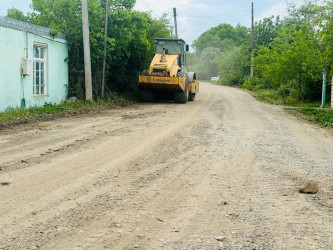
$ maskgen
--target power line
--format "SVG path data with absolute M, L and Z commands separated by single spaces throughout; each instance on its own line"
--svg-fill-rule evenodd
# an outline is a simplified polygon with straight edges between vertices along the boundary
M 151 5 L 152 9 L 153 9 L 157 12 L 160 12 L 158 13 L 161 17 L 163 15 L 165 11 L 164 10 L 164 9 L 160 7 L 162 5 L 159 5 L 155 2 L 157 1 L 143 0 L 146 1 L 149 5 L 150 7 Z
M 142 4 L 144 3 L 139 2 L 138 0 L 136 3 L 136 8 L 141 11 L 150 12 L 151 10 L 147 8 L 148 7 Z
M 154 13 L 158 18 L 159 16 L 149 4 L 144 0 L 142 0 L 143 2 L 152 12 L 153 13 Z
M 225 16 L 239 14 L 246 13 L 250 12 L 248 10 L 244 10 L 244 11 L 237 12 L 225 14 L 219 15 L 215 15 L 199 16 L 182 16 L 180 17 L 193 18 L 206 18 L 219 17 L 223 17 Z
M 160 17 L 164 15 L 165 14 L 170 15 L 170 13 L 169 11 L 165 11 L 167 10 L 156 3 L 156 2 L 148 0 L 140 0 L 142 1 L 137 0 L 136 3 L 137 7 L 141 6 L 143 8 L 140 8 L 153 13 L 155 17 Z

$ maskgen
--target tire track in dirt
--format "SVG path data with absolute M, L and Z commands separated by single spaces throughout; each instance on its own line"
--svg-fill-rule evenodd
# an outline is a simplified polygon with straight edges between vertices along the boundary
M 126 197 L 126 203 L 133 203 L 137 210 L 141 205 L 141 204 L 152 199 L 156 196 L 159 196 L 162 190 L 169 190 L 170 185 L 172 186 L 175 179 L 184 172 L 184 167 L 188 169 L 188 166 L 180 166 L 177 164 L 180 158 L 187 158 L 187 150 L 192 149 L 185 146 L 190 142 L 185 140 L 185 145 L 182 143 L 178 144 L 178 149 L 175 149 L 170 152 L 166 151 L 178 142 L 183 142 L 186 137 L 183 136 L 184 131 L 183 132 L 179 132 L 172 136 L 172 143 L 165 142 L 161 143 L 163 148 L 162 152 L 167 152 L 171 155 L 164 155 L 160 154 L 161 150 L 157 151 L 155 156 L 150 153 L 142 163 L 142 159 L 137 162 L 131 162 L 126 170 L 126 183 L 122 182 L 121 187 L 126 190 L 122 197 Z M 110 221 L 107 222 L 98 220 L 88 227 L 85 238 L 89 238 L 89 241 L 85 241 L 84 248 L 94 248 L 102 235 L 98 234 L 96 239 L 90 235 L 92 230 L 95 231 L 108 232 L 107 228 L 100 229 L 101 225 L 115 225 L 120 224 Z M 124 213 L 126 207 L 119 205 L 115 206 L 120 208 L 120 210 L 111 212 L 114 214 Z M 59 250 L 67 245 L 61 245 L 61 241 L 55 245 L 51 245 L 53 247 L 57 246 Z M 156 171 L 156 162 L 161 158 L 162 163 L 158 163 L 159 167 Z M 70 237 L 71 242 L 75 242 L 75 238 L 72 234 Z M 78 242 L 82 238 L 82 231 L 78 236 Z M 161 186 L 160 179 L 162 178 L 165 180 Z M 151 196 L 148 196 L 146 190 L 147 188 Z M 187 130 L 187 129 L 182 126 L 180 130 Z M 115 218 L 112 216 L 104 216 L 107 218 Z M 77 247 L 83 247 L 80 243 Z M 177 156 L 176 160 L 171 158 Z M 173 170 L 170 169 L 176 169 L 177 173 Z M 158 184 L 153 185 L 156 181 Z M 189 120 L 193 120 L 192 116 Z M 154 159 L 154 161 L 150 161 L 150 159 Z M 154 193 L 150 193 L 152 189 Z M 157 220 L 155 217 L 153 220 Z
M 90 174 L 83 175 L 92 165 L 103 166 L 104 169 L 110 158 L 104 159 L 98 159 L 94 156 L 98 150 L 88 150 L 86 157 L 87 161 L 83 166 L 72 166 L 69 173 L 73 176 L 80 176 L 80 178 L 75 177 L 75 182 L 70 184 L 62 183 L 63 178 L 66 182 L 66 172 L 62 166 L 68 165 L 67 162 L 80 162 L 81 152 L 74 153 L 70 157 L 66 156 L 56 162 L 55 165 L 45 164 L 41 164 L 37 167 L 35 167 L 33 172 L 29 168 L 10 174 L 12 179 L 19 178 L 17 182 L 26 184 L 19 187 L 12 185 L 14 188 L 12 194 L 10 191 L 5 194 L 4 200 L 10 200 L 10 197 L 15 196 L 14 193 L 18 194 L 22 193 L 22 195 L 16 195 L 15 199 L 12 198 L 10 202 L 11 206 L 4 212 L 8 212 L 7 217 L 3 220 L 5 225 L 9 225 L 11 220 L 19 228 L 25 225 L 21 221 L 27 220 L 35 210 L 35 204 L 42 205 L 37 199 L 32 201 L 27 207 L 32 207 L 25 212 L 24 217 L 17 217 L 18 209 L 11 210 L 18 206 L 22 199 L 32 200 L 35 195 L 34 190 L 41 189 L 48 182 L 48 189 L 42 191 L 46 194 L 40 199 L 52 204 L 53 210 L 48 203 L 40 207 L 47 209 L 50 216 L 48 218 L 41 208 L 39 219 L 47 220 L 56 212 L 61 213 L 76 206 L 80 201 L 82 193 L 86 193 L 83 199 L 85 202 L 91 198 L 95 197 L 100 193 L 104 193 L 103 189 L 92 192 L 89 184 L 92 180 L 96 181 L 96 168 L 94 171 L 95 176 Z M 116 157 L 112 159 L 112 164 L 111 168 L 114 168 L 123 161 L 127 161 L 133 157 L 148 146 L 152 148 L 152 141 L 157 143 L 170 133 L 192 120 L 198 110 L 205 108 L 204 106 L 197 106 L 191 113 L 187 113 L 185 118 L 180 119 L 179 125 L 165 128 L 162 134 L 159 132 L 160 128 L 155 128 L 154 136 L 149 143 L 142 143 L 146 137 L 145 134 L 123 145 L 119 144 L 114 148 L 109 150 L 114 150 L 113 154 L 118 156 L 119 160 Z M 40 183 L 31 177 L 44 171 L 48 173 L 46 178 Z M 69 195 L 74 192 L 78 194 L 78 199 L 69 198 L 69 201 L 65 201 Z M 30 190 L 28 197 L 24 190 Z M 84 186 L 88 187 L 83 190 L 79 189 Z M 102 171 L 97 178 L 104 174 Z M 103 144 L 98 149 L 104 148 Z M 107 152 L 102 151 L 102 155 Z M 50 191 L 55 189 L 55 193 Z M 2 177 L 6 176 L 6 172 Z M 60 197 L 66 197 L 63 199 Z

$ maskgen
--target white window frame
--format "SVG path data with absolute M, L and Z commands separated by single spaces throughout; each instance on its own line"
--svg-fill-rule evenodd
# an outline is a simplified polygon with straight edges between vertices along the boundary
M 47 95 L 48 91 L 47 86 L 47 45 L 45 44 L 38 43 L 34 43 L 33 48 L 33 95 L 36 96 L 43 96 Z M 39 51 L 43 49 L 43 58 L 39 57 L 40 56 L 35 57 L 35 49 L 36 47 Z M 36 66 L 38 63 L 39 69 L 40 70 L 36 70 Z M 44 68 L 42 71 L 41 66 L 43 62 Z

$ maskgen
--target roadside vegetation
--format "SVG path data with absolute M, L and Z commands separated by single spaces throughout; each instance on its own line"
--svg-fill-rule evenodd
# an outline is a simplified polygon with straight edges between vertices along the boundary
M 333 128 L 333 111 L 332 109 L 328 110 L 326 108 L 326 110 L 315 108 L 308 107 L 304 108 L 298 108 L 297 111 L 308 117 L 313 121 L 318 123 L 322 126 L 326 127 L 330 127 Z
M 41 107 L 34 107 L 22 109 L 13 109 L 6 112 L 0 112 L 0 123 L 11 121 L 19 120 L 46 114 L 50 115 L 64 112 L 68 111 L 71 112 L 71 115 L 74 115 L 82 113 L 89 113 L 89 109 L 95 111 L 102 110 L 105 108 L 112 108 L 127 105 L 133 102 L 135 98 L 131 93 L 124 93 L 120 95 L 118 94 L 110 94 L 104 99 L 100 99 L 89 101 L 77 100 L 65 102 L 58 104 L 46 103 Z
M 315 0 L 306 0 L 299 8 L 290 3 L 288 7 L 288 16 L 283 19 L 272 16 L 256 22 L 254 30 L 254 38 L 255 44 L 254 77 L 250 79 L 251 57 L 251 29 L 238 25 L 234 27 L 228 24 L 221 24 L 203 33 L 193 44 L 195 52 L 190 55 L 188 60 L 192 70 L 196 71 L 199 78 L 204 79 L 210 79 L 215 76 L 220 76 L 219 83 L 227 85 L 245 88 L 264 98 L 284 105 L 318 101 L 321 97 L 323 77 L 323 71 L 327 76 L 327 100 L 330 100 L 333 57 L 333 1 L 326 1 L 321 5 Z
M 319 107 L 322 93 L 323 73 L 327 74 L 326 104 L 331 99 L 331 81 L 333 74 L 333 17 L 333 1 L 327 1 L 305 0 L 301 6 L 297 7 L 293 3 L 288 3 L 288 14 L 283 20 L 278 16 L 267 17 L 255 23 L 254 34 L 255 47 L 254 52 L 255 57 L 254 64 L 254 77 L 250 79 L 251 59 L 251 29 L 238 25 L 234 27 L 228 24 L 221 24 L 203 33 L 193 44 L 195 51 L 188 57 L 191 71 L 196 71 L 199 78 L 204 79 L 210 79 L 215 76 L 220 76 L 219 84 L 241 87 L 249 90 L 253 96 L 261 101 L 277 104 L 300 107 Z M 324 126 L 330 126 L 325 117 L 332 117 L 332 113 L 328 110 L 300 109 L 302 113 L 313 118 Z
M 54 105 L 49 103 L 45 103 L 43 107 L 36 107 L 21 109 L 13 109 L 6 112 L 1 112 L 0 115 L 0 122 L 6 122 L 12 120 L 17 120 L 27 118 L 38 115 L 45 114 L 51 114 L 60 112 L 73 109 L 78 109 L 84 107 L 91 106 L 95 104 L 95 102 L 89 102 L 77 101 L 79 102 L 71 103 L 63 103 L 58 105 Z

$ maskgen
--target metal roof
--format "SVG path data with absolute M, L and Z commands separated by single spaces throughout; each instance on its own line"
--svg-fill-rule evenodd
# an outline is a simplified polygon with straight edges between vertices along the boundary
M 185 43 L 186 43 L 183 39 L 179 38 L 178 39 L 174 38 L 155 38 L 155 40 L 159 40 L 174 41 L 181 41 Z
M 43 36 L 53 37 L 50 34 L 51 31 L 52 30 L 46 27 L 33 24 L 21 21 L 6 17 L 1 17 L 0 15 L 0 26 L 9 28 L 17 30 L 24 31 Z M 61 34 L 59 35 L 57 35 L 56 38 L 65 39 L 65 35 Z

